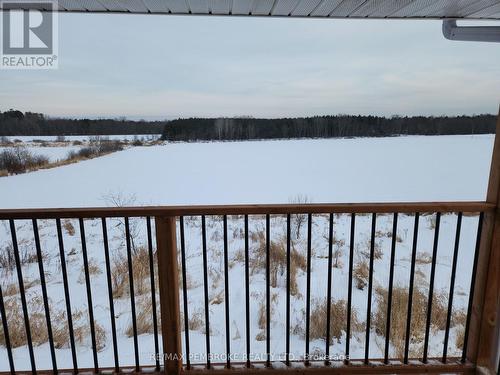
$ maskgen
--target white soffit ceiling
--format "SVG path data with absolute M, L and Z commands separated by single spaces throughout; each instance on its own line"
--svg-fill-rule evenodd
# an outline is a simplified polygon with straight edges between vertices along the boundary
M 420 19 L 481 19 L 500 20 L 500 0 L 58 0 L 59 12 L 105 12 L 151 14 L 185 14 L 241 16 L 298 17 L 321 18 L 349 18 Z M 9 9 L 28 9 L 27 0 L 9 0 Z

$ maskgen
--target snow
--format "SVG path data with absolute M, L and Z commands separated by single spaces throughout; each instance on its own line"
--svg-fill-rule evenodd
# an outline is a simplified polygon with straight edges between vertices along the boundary
M 39 141 L 43 141 L 50 142 L 57 141 L 57 136 L 7 136 L 6 138 L 11 141 L 16 140 L 20 140 L 25 143 L 30 143 Z M 100 137 L 107 138 L 111 140 L 131 140 L 144 138 L 145 139 L 157 139 L 162 135 L 158 134 L 144 134 L 132 135 L 105 135 Z M 68 136 L 64 136 L 64 140 L 69 142 L 78 141 L 84 142 L 88 141 L 96 135 L 70 135 Z
M 363 202 L 484 200 L 486 192 L 493 141 L 493 135 L 463 136 L 411 137 L 275 141 L 202 143 L 173 143 L 157 146 L 132 148 L 103 157 L 63 167 L 0 179 L 0 206 L 4 208 L 103 206 L 105 195 L 121 193 L 137 196 L 136 204 L 149 205 L 267 203 L 285 203 L 299 194 L 307 196 L 314 202 Z
M 61 146 L 47 147 L 27 146 L 26 149 L 30 152 L 35 155 L 46 156 L 50 162 L 53 162 L 66 159 L 70 151 L 77 151 L 82 147 L 74 146 Z M 0 151 L 11 149 L 10 147 L 0 147 Z
M 484 200 L 494 136 L 445 136 L 441 137 L 401 137 L 393 138 L 208 143 L 178 143 L 147 147 L 136 147 L 102 157 L 62 167 L 15 176 L 0 178 L 0 207 L 49 207 L 106 205 L 105 195 L 122 194 L 123 198 L 135 194 L 137 204 L 285 203 L 298 194 L 306 195 L 316 202 L 339 202 Z M 228 217 L 229 288 L 231 352 L 241 361 L 245 352 L 245 302 L 244 265 L 241 255 L 244 248 L 242 217 Z M 210 308 L 211 352 L 221 357 L 225 352 L 223 225 L 221 218 L 208 216 L 207 221 L 207 247 Z M 205 354 L 203 268 L 200 217 L 185 218 L 186 252 L 189 316 L 200 315 L 202 324 L 189 330 L 191 354 Z M 100 366 L 113 366 L 113 350 L 110 329 L 109 306 L 100 220 L 85 220 L 86 241 L 90 262 L 97 264 L 103 273 L 90 275 L 95 319 L 108 333 L 103 350 L 99 352 Z M 311 302 L 322 301 L 326 297 L 328 260 L 328 215 L 312 215 Z M 49 294 L 54 310 L 65 310 L 64 297 L 55 222 L 48 220 L 39 220 L 40 235 Z M 463 216 L 453 311 L 466 309 L 477 226 L 477 216 Z M 73 220 L 74 234 L 63 228 L 72 310 L 87 310 L 85 284 L 82 278 L 82 257 L 78 221 Z M 351 215 L 334 215 L 335 250 L 339 249 L 339 266 L 332 269 L 332 297 L 334 301 L 345 300 L 347 296 Z M 447 305 L 457 216 L 445 213 L 441 218 L 436 269 L 435 292 L 442 294 Z M 378 309 L 377 288 L 388 287 L 393 215 L 377 215 L 376 244 L 382 254 L 374 263 L 373 313 Z M 413 215 L 398 215 L 394 286 L 408 287 L 414 219 Z M 272 289 L 273 303 L 271 333 L 271 350 L 274 358 L 284 356 L 285 347 L 286 275 L 282 268 Z M 265 342 L 255 338 L 262 331 L 258 321 L 260 305 L 265 301 L 265 269 L 256 267 L 250 277 L 250 323 L 251 352 L 260 360 L 265 359 Z M 291 297 L 291 358 L 300 359 L 304 354 L 306 273 L 298 268 L 297 275 L 298 294 Z M 120 365 L 133 365 L 133 340 L 124 333 L 131 321 L 130 300 L 126 294 L 114 301 Z M 356 215 L 354 265 L 365 260 L 370 241 L 371 215 Z M 435 215 L 420 216 L 417 255 L 432 254 Z M 107 219 L 111 258 L 126 254 L 122 219 Z M 264 233 L 265 221 L 262 216 L 251 216 L 249 220 L 251 264 L 258 264 L 259 233 Z M 22 254 L 35 253 L 31 221 L 16 221 L 16 228 Z M 367 288 L 359 289 L 353 282 L 353 306 L 362 325 L 366 322 Z M 139 335 L 139 351 L 142 364 L 153 365 L 154 342 L 152 334 Z M 130 219 L 135 245 L 139 248 L 148 246 L 145 219 Z M 271 241 L 282 244 L 286 234 L 286 218 L 271 215 Z M 416 282 L 425 294 L 429 287 L 430 263 L 420 262 L 416 266 Z M 79 367 L 93 367 L 89 337 L 77 346 Z M 364 331 L 353 332 L 350 349 L 352 359 L 364 357 Z M 379 359 L 383 354 L 384 339 L 371 325 L 370 356 Z M 438 356 L 442 353 L 443 330 L 431 329 L 429 356 Z M 298 240 L 293 229 L 293 248 L 305 257 L 307 250 L 307 224 L 303 224 Z M 47 343 L 35 347 L 37 367 L 51 368 Z M 14 348 L 17 369 L 29 370 L 27 347 Z M 56 349 L 58 365 L 62 368 L 72 368 L 70 348 Z M 39 277 L 37 263 L 25 263 L 23 267 L 24 281 L 36 281 Z M 10 232 L 8 222 L 0 222 L 0 253 L 9 246 Z M 334 339 L 330 348 L 331 355 L 344 355 L 345 330 L 339 339 Z M 453 326 L 450 333 L 449 356 L 461 355 L 455 341 L 460 326 Z M 321 354 L 325 349 L 324 339 L 312 339 L 309 352 Z M 2 270 L 1 288 L 17 281 L 15 273 Z M 136 304 L 139 315 L 151 293 L 139 294 L 136 286 Z M 6 350 L 0 346 L 0 371 L 8 371 Z M 39 283 L 28 288 L 28 300 L 41 295 Z M 419 353 L 419 343 L 413 343 L 411 349 Z M 396 355 L 396 349 L 391 344 L 391 356 Z M 292 215 L 292 228 L 296 230 L 295 219 Z

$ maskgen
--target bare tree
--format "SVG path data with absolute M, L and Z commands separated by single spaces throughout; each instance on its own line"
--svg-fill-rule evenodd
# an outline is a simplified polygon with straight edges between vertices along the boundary
M 307 220 L 307 215 L 305 214 L 298 213 L 292 215 L 292 219 L 293 231 L 295 234 L 297 240 L 300 239 L 300 235 L 301 229 L 303 225 Z M 299 194 L 289 199 L 289 204 L 308 204 L 312 203 L 312 199 L 306 195 Z
M 121 207 L 126 207 L 135 206 L 137 198 L 135 194 L 131 194 L 127 195 L 120 191 L 116 192 L 111 192 L 103 196 L 103 200 L 105 201 L 108 206 Z M 129 220 L 129 232 L 132 252 L 135 254 L 137 253 L 136 241 L 140 234 L 140 231 L 137 220 Z M 123 238 L 126 239 L 126 232 L 125 223 L 124 219 L 118 218 L 120 219 L 116 219 L 116 227 L 121 229 L 123 233 Z
M 339 260 L 340 256 L 341 258 L 343 254 L 343 248 L 345 244 L 345 240 L 340 240 L 335 237 L 334 237 L 332 241 L 332 242 L 335 247 L 335 249 L 333 253 L 334 261 L 334 265 L 332 265 L 336 268 L 341 268 L 342 266 L 341 262 Z

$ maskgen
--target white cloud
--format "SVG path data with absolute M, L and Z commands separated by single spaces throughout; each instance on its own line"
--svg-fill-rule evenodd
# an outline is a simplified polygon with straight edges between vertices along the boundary
M 381 114 L 451 114 L 496 112 L 500 101 L 500 51 L 495 44 L 451 42 L 443 38 L 438 21 L 373 21 L 303 20 L 248 18 L 93 15 L 60 15 L 60 69 L 56 71 L 0 71 L 0 110 L 16 108 L 66 116 L 100 115 L 105 116 L 216 116 L 247 115 L 271 117 L 342 113 Z

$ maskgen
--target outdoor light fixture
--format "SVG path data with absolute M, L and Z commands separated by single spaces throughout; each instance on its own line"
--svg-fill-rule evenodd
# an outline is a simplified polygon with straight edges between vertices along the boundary
M 500 26 L 457 26 L 456 20 L 443 20 L 442 30 L 444 37 L 450 40 L 459 41 L 493 42 L 500 42 Z

